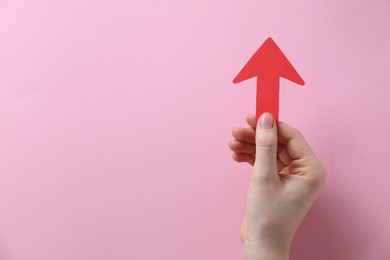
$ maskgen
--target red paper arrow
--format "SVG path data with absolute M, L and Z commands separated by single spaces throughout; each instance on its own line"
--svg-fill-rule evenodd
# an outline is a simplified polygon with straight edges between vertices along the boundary
M 257 89 L 256 112 L 256 123 L 263 112 L 270 112 L 274 117 L 276 122 L 278 122 L 279 104 L 279 78 L 282 77 L 303 86 L 305 83 L 280 49 L 272 39 L 273 38 L 268 38 L 261 46 L 243 68 L 233 81 L 234 84 L 257 76 Z

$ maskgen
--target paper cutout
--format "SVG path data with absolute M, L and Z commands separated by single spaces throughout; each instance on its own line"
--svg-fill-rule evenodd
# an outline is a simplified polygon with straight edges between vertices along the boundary
M 233 83 L 238 83 L 253 77 L 257 77 L 257 88 L 256 111 L 256 123 L 263 112 L 270 112 L 274 117 L 276 122 L 278 123 L 279 105 L 279 78 L 282 77 L 303 86 L 305 84 L 303 80 L 270 36 L 260 47 L 238 74 L 233 81 Z

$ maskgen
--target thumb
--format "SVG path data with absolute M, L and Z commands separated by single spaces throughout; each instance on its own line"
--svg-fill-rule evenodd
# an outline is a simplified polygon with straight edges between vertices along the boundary
M 276 176 L 277 170 L 277 127 L 273 118 L 272 114 L 268 113 L 263 113 L 259 119 L 257 123 L 256 132 L 256 153 L 254 166 L 254 170 L 253 174 L 256 179 L 259 178 L 263 179 L 272 176 Z

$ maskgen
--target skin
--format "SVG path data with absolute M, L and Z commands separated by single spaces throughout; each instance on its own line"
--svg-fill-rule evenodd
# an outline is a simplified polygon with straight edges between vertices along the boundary
M 254 115 L 247 115 L 246 120 L 249 127 L 243 128 L 233 128 L 232 134 L 234 138 L 229 142 L 229 146 L 233 153 L 232 157 L 236 162 L 249 163 L 253 168 L 247 194 L 247 214 L 242 223 L 240 233 L 241 240 L 244 246 L 245 260 L 280 259 L 289 259 L 291 244 L 296 231 L 318 195 L 326 179 L 326 171 L 300 132 L 282 121 L 277 126 L 271 114 L 265 113 L 260 118 L 257 123 Z M 264 127 L 265 122 L 273 123 L 272 128 L 268 129 Z M 263 122 L 263 126 L 258 125 Z

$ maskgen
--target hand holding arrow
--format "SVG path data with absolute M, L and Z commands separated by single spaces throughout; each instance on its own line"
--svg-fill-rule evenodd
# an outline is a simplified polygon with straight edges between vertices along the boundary
M 282 77 L 303 86 L 305 83 L 280 49 L 272 39 L 273 38 L 268 38 L 260 47 L 238 74 L 233 81 L 233 83 L 238 83 L 253 77 L 257 77 L 257 89 L 256 112 L 256 123 L 263 112 L 269 112 L 274 116 L 276 123 L 278 123 L 279 103 L 279 78 Z

